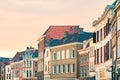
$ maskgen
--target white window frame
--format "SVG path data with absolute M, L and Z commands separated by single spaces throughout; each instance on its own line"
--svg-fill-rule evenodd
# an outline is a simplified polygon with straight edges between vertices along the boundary
M 69 59 L 70 57 L 70 50 L 68 48 L 66 51 L 66 59 Z
M 55 74 L 54 69 L 54 64 L 52 67 L 52 73 Z
M 64 72 L 63 68 L 64 70 L 64 64 L 62 64 L 61 67 L 61 73 L 65 73 Z
M 62 50 L 61 57 L 61 59 L 65 59 L 65 50 Z
M 55 52 L 53 52 L 53 61 L 54 60 L 57 60 L 57 53 Z M 56 54 L 56 59 L 55 59 L 55 55 L 54 54 Z
M 57 51 L 57 60 L 60 60 L 60 51 Z
M 73 49 L 75 48 L 71 49 L 71 58 L 74 58 L 75 56 L 75 49 Z M 74 50 L 74 54 L 73 52 Z
M 76 71 L 75 70 L 75 64 L 74 63 L 72 64 L 71 64 L 70 68 L 72 69 L 70 70 L 72 74 L 73 73 Z M 74 66 L 74 68 L 73 67 L 73 64 Z M 73 71 L 73 69 L 74 69 L 74 72 Z

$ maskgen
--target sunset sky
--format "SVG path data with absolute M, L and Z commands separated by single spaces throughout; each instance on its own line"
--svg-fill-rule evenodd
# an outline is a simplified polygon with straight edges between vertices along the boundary
M 16 52 L 24 51 L 25 50 L 27 46 L 32 46 L 36 48 L 37 48 L 37 40 L 50 25 L 79 25 L 84 28 L 85 28 L 85 31 L 94 31 L 94 29 L 92 27 L 92 22 L 99 17 L 100 17 L 104 10 L 107 4 L 109 4 L 113 3 L 114 0 L 0 0 L 0 56 L 3 57 L 12 57 L 14 56 Z

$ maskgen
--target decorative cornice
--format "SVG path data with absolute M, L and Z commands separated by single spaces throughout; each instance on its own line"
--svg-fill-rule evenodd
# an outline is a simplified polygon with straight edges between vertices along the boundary
M 97 20 L 93 21 L 92 25 L 95 27 L 95 26 L 103 20 L 108 13 L 109 11 L 114 9 L 114 5 L 107 5 L 105 9 L 105 10 L 101 16 L 101 18 L 100 16 Z

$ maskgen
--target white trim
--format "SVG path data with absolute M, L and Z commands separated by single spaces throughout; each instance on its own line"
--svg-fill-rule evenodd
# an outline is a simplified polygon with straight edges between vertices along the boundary
M 78 44 L 83 44 L 80 42 L 76 42 L 72 43 L 64 44 L 52 47 L 51 48 L 51 49 L 58 48 L 60 47 L 73 45 Z

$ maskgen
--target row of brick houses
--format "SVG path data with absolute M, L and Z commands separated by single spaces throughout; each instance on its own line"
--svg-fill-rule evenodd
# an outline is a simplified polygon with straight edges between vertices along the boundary
M 28 46 L 25 51 L 17 52 L 13 58 L 11 59 L 13 60 L 11 60 L 6 64 L 5 65 L 4 69 L 3 67 L 4 71 L 4 79 L 0 79 L 3 80 L 38 80 L 37 78 L 37 74 L 38 64 L 37 66 L 38 58 L 38 50 L 35 49 L 31 47 L 29 48 Z
M 82 48 L 83 46 L 83 41 L 92 38 L 92 33 L 90 32 L 84 32 L 82 27 L 80 29 L 78 25 L 68 25 L 66 26 L 50 26 L 46 32 L 38 39 L 39 42 L 38 46 L 38 50 L 31 47 L 27 47 L 26 50 L 19 52 L 17 52 L 13 58 L 6 64 L 5 63 L 3 68 L 2 68 L 4 72 L 4 75 L 2 79 L 0 80 L 51 80 L 49 79 L 56 80 L 54 79 L 61 80 L 65 79 L 69 80 L 74 79 L 72 80 L 79 79 L 80 75 L 80 64 L 79 66 L 80 61 L 79 54 L 78 50 Z M 57 35 L 52 31 L 56 30 Z M 89 46 L 88 44 L 87 46 Z M 88 43 L 89 45 L 89 42 Z
M 120 31 L 119 33 L 120 27 L 120 0 L 115 0 L 112 5 L 107 5 L 103 14 L 96 20 L 92 23 L 93 27 L 95 27 L 95 30 L 93 35 L 93 39 L 91 38 L 84 39 L 80 44 L 75 44 L 80 46 L 76 48 L 71 46 L 70 45 L 70 49 L 68 49 L 68 45 L 73 44 L 73 42 L 68 43 L 70 42 L 69 41 L 72 37 L 67 40 L 69 42 L 63 44 L 64 38 L 70 35 L 74 35 L 74 33 L 76 37 L 78 35 L 75 33 L 81 34 L 81 32 L 84 33 L 83 31 L 78 28 L 77 28 L 76 32 L 68 32 L 73 30 L 76 28 L 70 27 L 68 31 L 62 32 L 60 28 L 59 31 L 56 29 L 55 33 L 52 30 L 53 27 L 55 27 L 56 26 L 52 26 L 46 31 L 44 35 L 40 36 L 42 37 L 38 39 L 39 44 L 38 49 L 40 51 L 39 55 L 42 55 L 41 59 L 38 59 L 41 61 L 37 64 L 42 67 L 39 69 L 43 69 L 39 72 L 38 77 L 39 80 L 47 79 L 58 79 L 56 80 L 62 79 L 60 80 L 66 79 L 70 80 L 69 79 L 92 80 L 96 79 L 97 80 L 119 80 L 120 78 L 120 53 L 120 38 L 119 40 Z M 77 53 L 72 60 L 70 53 L 71 55 L 72 53 L 72 48 L 74 51 L 74 48 L 76 53 L 77 51 Z M 59 33 L 62 34 L 64 33 L 65 34 L 63 38 L 53 37 L 56 36 L 60 36 L 62 35 L 58 35 Z M 46 37 L 49 37 L 49 40 L 46 40 Z M 51 36 L 53 33 L 54 35 L 55 36 Z M 67 54 L 63 56 L 62 55 L 62 54 Z M 74 67 L 76 69 L 71 69 Z M 51 54 L 49 57 L 48 54 Z M 56 33 L 58 33 L 58 34 L 54 34 Z M 48 34 L 51 33 L 50 35 Z M 64 49 L 65 51 L 62 50 Z M 47 55 L 48 57 L 45 56 Z M 77 54 L 77 58 L 76 56 Z M 65 60 L 64 58 L 65 56 Z
M 85 32 L 84 33 L 83 28 L 79 28 L 79 26 L 50 26 L 46 32 L 38 39 L 38 53 L 39 51 L 38 60 L 38 79 L 41 80 L 48 80 L 53 79 L 62 80 L 75 80 L 80 78 L 80 61 L 78 49 L 79 50 L 81 49 L 83 45 L 83 41 L 86 40 L 86 41 L 91 38 L 90 42 L 91 40 L 92 42 L 92 33 L 88 32 Z M 89 41 L 87 46 L 89 46 Z M 55 33 L 54 31 L 55 29 Z M 49 40 L 48 38 L 49 36 Z M 89 68 L 88 66 L 87 68 Z M 89 58 L 89 55 L 88 56 Z
M 38 71 L 38 79 L 43 80 L 44 78 L 44 59 L 45 47 L 49 46 L 49 45 L 51 41 L 51 40 L 56 39 L 60 40 L 61 39 L 67 35 L 70 34 L 78 33 L 80 30 L 84 30 L 81 28 L 80 29 L 78 25 L 73 25 L 72 27 L 71 25 L 69 26 L 70 25 L 66 26 L 61 25 L 63 26 L 50 26 L 45 32 L 38 40 L 38 53 L 39 51 L 38 60 L 38 68 L 39 66 Z
M 94 33 L 88 32 L 83 31 L 83 28 L 80 28 L 79 25 L 58 25 L 60 26 L 54 25 L 50 26 L 45 32 L 45 33 L 38 38 L 38 50 L 31 47 L 27 47 L 26 51 L 17 52 L 10 62 L 5 65 L 3 63 L 2 65 L 6 66 L 0 69 L 4 71 L 4 78 L 0 79 L 2 80 L 119 80 L 120 78 L 120 0 L 115 0 L 112 5 L 107 5 L 104 12 L 101 17 L 100 17 L 92 23 L 93 27 L 95 27 L 95 29 Z

